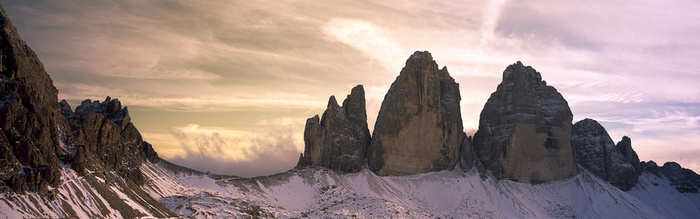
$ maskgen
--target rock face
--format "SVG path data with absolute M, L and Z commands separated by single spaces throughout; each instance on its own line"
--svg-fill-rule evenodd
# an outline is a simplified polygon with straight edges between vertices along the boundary
M 74 170 L 81 174 L 85 174 L 89 170 L 96 171 L 115 170 L 118 175 L 133 180 L 138 184 L 142 183 L 143 178 L 138 168 L 147 158 L 154 163 L 158 158 L 151 145 L 143 140 L 141 135 L 130 121 L 130 116 L 126 107 L 122 108 L 119 100 L 108 97 L 104 102 L 86 100 L 72 112 L 70 107 L 65 100 L 60 103 L 63 116 L 69 120 L 71 133 L 66 140 L 66 149 L 74 156 L 68 156 Z M 115 176 L 104 176 L 112 179 Z
M 683 168 L 676 162 L 667 162 L 660 168 L 653 160 L 648 162 L 641 162 L 639 166 L 642 168 L 642 171 L 646 171 L 660 177 L 664 177 L 668 178 L 671 183 L 671 185 L 675 187 L 678 192 L 685 193 L 698 193 L 700 188 L 700 175 L 689 169 Z
M 55 187 L 60 184 L 60 162 L 56 154 L 61 154 L 62 150 L 59 144 L 58 129 L 61 116 L 57 99 L 57 89 L 52 85 L 52 81 L 36 55 L 19 36 L 16 29 L 5 14 L 4 10 L 0 9 L 0 76 L 0 178 L 3 184 L 7 185 L 16 192 L 31 191 L 45 191 L 48 185 Z
M 142 183 L 142 176 L 138 167 L 147 159 L 155 161 L 158 157 L 151 145 L 144 141 L 139 133 L 130 121 L 128 110 L 122 107 L 119 101 L 108 98 L 104 103 L 85 101 L 79 106 L 74 114 L 66 101 L 58 102 L 57 97 L 58 92 L 35 53 L 20 38 L 4 11 L 0 7 L 0 51 L 1 55 L 0 70 L 0 193 L 8 189 L 21 193 L 26 191 L 39 192 L 48 192 L 49 186 L 55 188 L 60 185 L 61 173 L 65 164 L 84 176 L 90 169 L 96 176 L 106 179 L 120 177 L 129 183 Z M 141 191 L 136 185 L 135 190 Z
M 368 131 L 364 89 L 361 84 L 352 89 L 352 90 L 343 103 L 343 107 L 339 106 L 334 96 L 330 97 L 327 107 L 320 121 L 318 115 L 308 119 L 307 120 L 304 133 L 305 149 L 299 160 L 297 166 L 322 166 L 340 172 L 359 172 L 365 163 L 365 153 L 370 140 L 369 129 Z
M 637 184 L 641 169 L 639 159 L 631 147 L 631 140 L 625 136 L 616 146 L 606 130 L 596 121 L 592 119 L 585 119 L 578 122 L 573 126 L 571 142 L 575 149 L 577 161 L 580 165 L 599 177 L 609 182 L 624 191 L 627 191 Z
M 521 62 L 508 66 L 503 73 L 503 80 L 498 86 L 496 91 L 492 93 L 480 115 L 479 128 L 474 137 L 473 147 L 477 157 L 491 174 L 500 179 L 508 179 L 525 182 L 542 182 L 568 178 L 575 176 L 578 172 L 574 157 L 574 151 L 570 142 L 571 138 L 572 114 L 567 102 L 555 88 L 547 85 L 542 79 L 540 73 L 529 66 L 524 66 Z
M 464 136 L 459 101 L 461 100 L 459 86 L 449 74 L 446 68 L 440 69 L 429 52 L 416 52 L 406 61 L 406 65 L 391 86 L 382 103 L 372 136 L 368 154 L 368 167 L 378 175 L 405 175 L 450 169 L 454 168 L 457 161 Z

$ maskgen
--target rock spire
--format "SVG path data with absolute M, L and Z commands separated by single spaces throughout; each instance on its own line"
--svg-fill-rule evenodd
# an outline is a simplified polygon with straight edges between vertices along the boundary
M 365 94 L 362 84 L 354 87 L 343 103 L 343 107 L 339 106 L 334 96 L 330 96 L 327 107 L 320 120 L 318 115 L 307 119 L 304 133 L 305 149 L 299 160 L 297 166 L 322 166 L 340 172 L 359 172 L 365 163 L 365 157 L 366 149 L 369 143 L 370 137 L 367 125 L 367 119 L 365 103 Z
M 433 59 L 430 53 L 417 51 L 407 59 L 405 66 L 391 86 L 382 103 L 376 122 L 368 154 L 368 167 L 378 175 L 405 175 L 452 169 L 458 160 L 460 145 L 464 142 L 463 127 L 459 103 L 461 99 L 459 89 L 459 85 L 449 74 L 446 68 L 438 69 L 438 65 Z

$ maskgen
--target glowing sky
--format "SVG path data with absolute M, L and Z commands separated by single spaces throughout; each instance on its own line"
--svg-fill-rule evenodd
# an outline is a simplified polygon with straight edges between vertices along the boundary
M 653 160 L 660 164 L 672 160 L 700 172 L 700 37 L 700 2 L 692 0 L 666 1 L 418 1 L 214 1 L 126 1 L 84 0 L 2 1 L 2 5 L 23 38 L 39 56 L 59 91 L 59 98 L 68 100 L 74 108 L 83 99 L 103 100 L 107 96 L 120 99 L 129 108 L 134 124 L 162 157 L 176 163 L 200 170 L 245 176 L 263 175 L 285 171 L 294 166 L 303 148 L 303 128 L 306 118 L 322 113 L 331 94 L 343 99 L 354 85 L 363 84 L 366 90 L 369 122 L 371 130 L 384 95 L 410 55 L 417 50 L 429 50 L 440 66 L 445 66 L 460 85 L 464 126 L 469 135 L 478 127 L 478 115 L 491 92 L 495 91 L 505 68 L 518 60 L 537 69 L 548 83 L 558 89 L 569 103 L 576 121 L 586 118 L 596 119 L 604 125 L 615 142 L 628 135 L 641 160 Z

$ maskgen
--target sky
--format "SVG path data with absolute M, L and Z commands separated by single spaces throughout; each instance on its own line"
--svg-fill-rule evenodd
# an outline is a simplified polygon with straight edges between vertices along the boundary
M 285 0 L 265 1 L 234 1 L 54 0 L 14 1 L 0 0 L 3 7 L 22 37 L 38 55 L 59 91 L 59 99 L 66 99 L 74 108 L 84 99 L 103 100 L 108 96 L 119 99 L 129 110 L 134 124 L 163 159 L 198 170 L 249 177 L 283 172 L 294 167 L 303 149 L 303 129 L 307 118 L 323 113 L 329 96 L 334 94 L 341 102 L 355 85 L 363 84 L 366 91 L 368 122 L 372 130 L 383 97 L 413 51 L 430 51 L 440 67 L 444 66 L 460 85 L 462 117 L 466 133 L 472 135 L 478 127 L 479 114 L 489 96 L 500 83 L 503 69 L 519 60 L 539 71 L 547 84 L 555 87 L 569 103 L 575 122 L 587 118 L 595 119 L 605 127 L 615 142 L 628 135 L 641 160 L 658 162 L 675 161 L 700 173 L 700 12 L 700 2 L 692 0 L 664 1 L 574 1 L 570 0 L 518 1 L 365 1 L 361 0 L 335 1 Z

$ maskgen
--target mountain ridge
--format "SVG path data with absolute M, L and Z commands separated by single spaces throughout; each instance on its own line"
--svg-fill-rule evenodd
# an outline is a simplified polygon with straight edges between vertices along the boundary
M 567 125 L 571 125 L 571 112 L 561 94 L 543 81 L 539 72 L 518 62 L 505 69 L 502 83 L 486 105 L 503 105 L 504 107 L 484 107 L 484 132 L 489 127 L 487 138 L 466 136 L 462 129 L 459 86 L 444 68 L 438 69 L 430 53 L 417 51 L 409 59 L 387 94 L 378 118 L 384 118 L 370 137 L 367 129 L 364 91 L 361 86 L 354 87 L 341 108 L 332 95 L 321 122 L 317 116 L 306 120 L 310 138 L 306 147 L 317 147 L 301 155 L 299 166 L 283 173 L 251 178 L 204 173 L 174 164 L 160 158 L 131 122 L 127 107 L 123 107 L 118 99 L 106 98 L 103 102 L 86 100 L 74 109 L 65 101 L 58 102 L 58 91 L 36 55 L 20 37 L 0 5 L 0 50 L 2 54 L 0 83 L 0 215 L 8 217 L 100 217 L 119 218 L 187 216 L 200 217 L 459 217 L 467 215 L 474 217 L 623 217 L 627 216 L 676 218 L 700 215 L 700 176 L 670 161 L 660 167 L 652 161 L 640 163 L 628 137 L 612 146 L 606 142 L 604 148 L 615 148 L 621 161 L 632 166 L 636 182 L 613 186 L 618 180 L 591 173 L 576 160 L 565 157 L 575 152 L 567 145 Z M 581 172 L 576 174 L 565 171 L 553 177 L 540 177 L 529 168 L 506 171 L 501 164 L 520 155 L 506 153 L 521 146 L 532 147 Z M 377 146 L 377 141 L 392 142 L 392 138 L 423 139 L 423 135 L 431 136 L 430 147 L 418 144 L 411 145 Z M 505 144 L 491 144 L 487 141 L 494 136 L 507 140 Z M 504 152 L 485 159 L 484 151 Z M 537 160 L 520 160 L 514 164 L 531 163 L 537 167 Z M 664 202 L 646 198 L 650 196 L 674 200 Z M 491 129 L 491 124 L 502 124 L 505 129 Z M 530 139 L 525 133 L 534 132 L 539 138 Z M 412 166 L 403 169 L 401 162 Z M 427 160 L 419 157 L 429 153 Z M 358 158 L 347 163 L 348 157 Z

